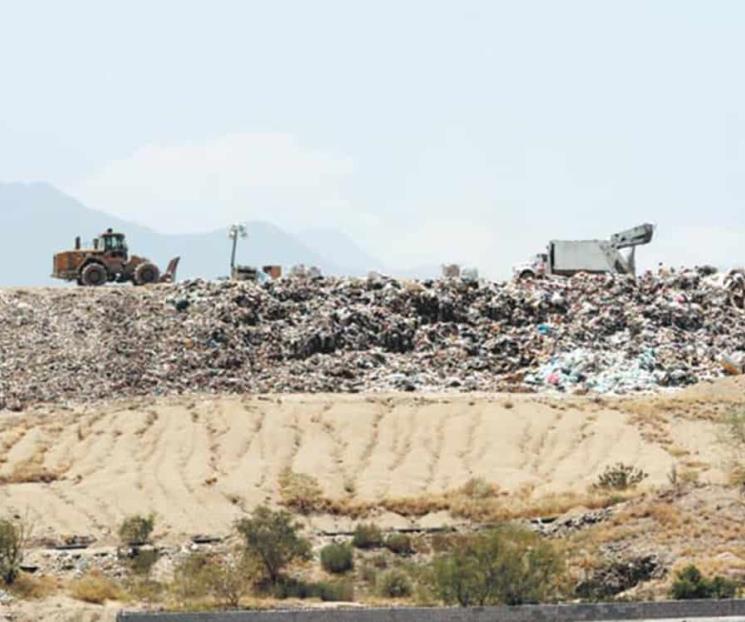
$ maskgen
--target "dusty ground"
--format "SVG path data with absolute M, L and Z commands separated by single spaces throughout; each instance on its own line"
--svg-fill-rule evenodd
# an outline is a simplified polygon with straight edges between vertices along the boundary
M 625 461 L 649 472 L 645 487 L 664 485 L 673 466 L 697 469 L 700 481 L 721 482 L 721 449 L 717 443 L 714 406 L 737 397 L 741 384 L 723 381 L 715 393 L 706 385 L 671 398 L 599 401 L 581 398 L 554 399 L 521 395 L 372 396 L 195 397 L 106 404 L 73 411 L 3 415 L 0 420 L 0 499 L 3 509 L 32 516 L 39 536 L 91 535 L 101 540 L 128 514 L 156 512 L 161 538 L 180 538 L 196 533 L 226 533 L 236 517 L 257 504 L 278 502 L 278 478 L 283 468 L 317 477 L 326 496 L 366 501 L 435 494 L 459 487 L 472 477 L 481 478 L 508 492 L 531 490 L 534 498 L 552 492 L 584 492 L 607 465 Z M 315 527 L 334 528 L 339 519 L 315 518 Z
M 68 536 L 94 536 L 94 548 L 114 545 L 117 525 L 130 513 L 157 513 L 156 543 L 180 544 L 196 533 L 227 535 L 234 520 L 259 503 L 281 503 L 280 476 L 285 468 L 317 478 L 325 497 L 373 506 L 394 499 L 438 497 L 476 477 L 497 486 L 507 498 L 540 499 L 553 494 L 574 493 L 580 500 L 606 466 L 624 461 L 649 473 L 640 488 L 641 496 L 620 507 L 609 521 L 566 537 L 576 561 L 583 555 L 595 558 L 610 551 L 629 555 L 661 549 L 666 562 L 693 558 L 709 569 L 739 572 L 745 569 L 745 506 L 736 492 L 726 487 L 726 461 L 718 423 L 723 413 L 745 406 L 745 377 L 699 385 L 681 392 L 623 399 L 480 394 L 422 395 L 203 396 L 116 401 L 66 410 L 51 407 L 24 413 L 0 413 L 0 513 L 24 515 L 31 520 L 38 549 L 31 556 L 38 560 L 44 539 L 56 541 Z M 14 606 L 14 619 L 113 620 L 113 606 L 76 605 L 63 595 Z M 437 526 L 467 521 L 442 510 L 415 516 L 380 510 L 371 517 L 382 527 Z M 303 518 L 311 533 L 352 528 L 354 517 L 314 513 Z M 685 488 L 671 487 L 671 473 L 685 480 Z

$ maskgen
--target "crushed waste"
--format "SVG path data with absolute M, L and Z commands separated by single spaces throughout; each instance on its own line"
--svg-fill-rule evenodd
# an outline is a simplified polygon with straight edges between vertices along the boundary
M 111 397 L 207 392 L 252 393 L 398 391 L 540 391 L 625 393 L 683 386 L 730 373 L 742 373 L 745 360 L 745 281 L 739 273 L 713 275 L 710 270 L 693 269 L 633 278 L 583 274 L 567 279 L 540 279 L 500 283 L 474 279 L 450 278 L 422 282 L 398 280 L 372 273 L 368 278 L 328 278 L 306 274 L 259 282 L 191 280 L 170 285 L 0 290 L 0 409 L 18 410 L 42 402 L 83 402 Z

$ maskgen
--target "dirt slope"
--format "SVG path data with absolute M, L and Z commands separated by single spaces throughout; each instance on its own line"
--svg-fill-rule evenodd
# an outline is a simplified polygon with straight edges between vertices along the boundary
M 732 379 L 674 394 L 630 400 L 556 399 L 523 395 L 387 396 L 340 395 L 170 398 L 97 404 L 74 410 L 2 414 L 0 425 L 0 507 L 33 517 L 37 536 L 89 534 L 106 543 L 123 516 L 136 512 L 157 512 L 160 538 L 175 540 L 199 532 L 226 533 L 236 517 L 260 502 L 278 503 L 278 476 L 285 467 L 317 478 L 326 496 L 367 501 L 440 493 L 461 486 L 472 477 L 482 478 L 508 492 L 529 491 L 536 497 L 550 492 L 585 491 L 607 465 L 621 461 L 639 466 L 650 474 L 644 486 L 665 485 L 672 466 L 695 469 L 701 481 L 722 481 L 722 458 L 714 421 L 719 413 L 743 401 L 743 384 Z M 313 517 L 313 525 L 325 528 L 349 524 L 343 518 Z M 450 519 L 438 514 L 420 519 L 430 525 Z M 378 519 L 405 525 L 403 518 L 389 515 Z

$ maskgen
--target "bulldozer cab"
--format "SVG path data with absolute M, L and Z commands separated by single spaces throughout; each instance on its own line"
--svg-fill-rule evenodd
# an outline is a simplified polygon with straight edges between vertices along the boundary
M 128 248 L 126 244 L 124 234 L 114 232 L 110 229 L 109 229 L 99 237 L 94 243 L 94 247 L 102 251 L 107 255 L 110 256 L 126 258 L 127 256 Z

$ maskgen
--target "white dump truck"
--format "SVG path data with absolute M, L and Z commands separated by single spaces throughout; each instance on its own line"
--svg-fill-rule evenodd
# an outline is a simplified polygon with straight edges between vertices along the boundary
M 635 247 L 650 243 L 654 234 L 655 226 L 647 223 L 613 235 L 607 240 L 554 240 L 549 242 L 546 252 L 538 254 L 530 261 L 513 267 L 513 272 L 516 278 L 531 278 L 550 275 L 571 276 L 580 272 L 599 274 L 624 274 L 636 276 Z

